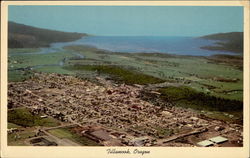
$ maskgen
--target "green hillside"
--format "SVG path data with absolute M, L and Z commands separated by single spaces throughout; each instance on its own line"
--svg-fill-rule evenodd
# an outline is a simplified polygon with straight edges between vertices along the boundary
M 243 32 L 232 32 L 228 33 L 223 33 L 213 34 L 200 37 L 204 39 L 215 40 L 219 40 L 219 41 L 215 43 L 218 45 L 214 46 L 205 46 L 200 48 L 204 49 L 218 51 L 218 50 L 225 51 L 229 51 L 239 53 L 243 53 Z
M 11 48 L 31 48 L 44 47 L 48 47 L 51 43 L 56 42 L 67 42 L 76 40 L 81 38 L 82 37 L 87 35 L 88 34 L 78 33 L 73 33 L 58 31 L 51 30 L 39 28 L 34 27 L 16 23 L 14 22 L 8 22 L 8 47 Z

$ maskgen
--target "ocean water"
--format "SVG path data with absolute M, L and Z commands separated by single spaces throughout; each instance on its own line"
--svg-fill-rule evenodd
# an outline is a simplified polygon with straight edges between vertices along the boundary
M 73 42 L 70 42 L 66 45 L 73 44 L 80 44 L 92 46 L 98 48 L 107 50 L 115 52 L 127 52 L 131 53 L 136 52 L 140 52 L 153 53 L 151 52 L 165 53 L 181 55 L 205 56 L 209 56 L 215 54 L 235 54 L 231 52 L 221 51 L 212 51 L 208 50 L 200 49 L 200 47 L 205 46 L 215 45 L 215 41 L 192 37 L 162 36 L 89 36 Z

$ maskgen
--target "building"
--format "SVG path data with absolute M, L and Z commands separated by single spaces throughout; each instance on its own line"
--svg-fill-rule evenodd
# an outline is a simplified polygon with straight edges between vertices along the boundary
M 225 142 L 229 140 L 228 139 L 224 137 L 220 136 L 216 136 L 218 137 L 214 137 L 207 140 L 202 141 L 197 143 L 198 146 L 206 147 L 215 145 L 216 144 L 220 144 Z
M 214 143 L 208 140 L 203 140 L 205 141 L 198 142 L 197 145 L 203 147 L 213 146 L 214 144 Z
M 217 144 L 224 143 L 224 142 L 228 141 L 228 139 L 224 137 L 220 136 L 218 136 L 216 137 L 210 138 L 209 141 L 211 141 Z

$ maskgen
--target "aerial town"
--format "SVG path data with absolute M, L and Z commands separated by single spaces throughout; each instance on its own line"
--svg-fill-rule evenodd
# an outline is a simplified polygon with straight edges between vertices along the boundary
M 70 146 L 79 146 L 82 144 L 75 141 L 55 135 L 49 131 L 65 128 L 71 129 L 79 138 L 81 137 L 93 143 L 85 144 L 90 146 L 93 144 L 101 146 L 173 146 L 177 147 L 214 146 L 231 147 L 243 145 L 243 126 L 239 124 L 229 123 L 222 121 L 209 118 L 201 113 L 198 113 L 191 109 L 174 106 L 167 102 L 160 102 L 159 95 L 155 88 L 150 87 L 146 85 L 126 85 L 108 80 L 103 77 L 96 77 L 92 80 L 86 80 L 67 75 L 40 73 L 36 73 L 33 77 L 23 82 L 9 82 L 8 87 L 8 111 L 21 108 L 27 108 L 34 115 L 40 116 L 41 119 L 46 118 L 53 118 L 59 122 L 58 126 L 50 127 L 38 126 L 32 129 L 35 134 L 24 139 L 25 145 L 42 146 L 55 146 L 59 145 Z M 16 139 L 21 139 L 18 133 L 22 130 L 26 130 L 30 127 L 24 127 L 22 128 L 9 128 L 8 133 L 14 135 Z M 145 92 L 153 98 L 145 100 L 143 96 Z

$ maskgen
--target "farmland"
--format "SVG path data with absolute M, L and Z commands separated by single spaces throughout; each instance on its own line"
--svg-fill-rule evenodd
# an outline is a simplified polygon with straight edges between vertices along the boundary
M 10 98 L 8 105 L 9 111 L 8 115 L 9 129 L 16 130 L 8 135 L 9 145 L 74 145 L 92 146 L 99 145 L 117 146 L 124 145 L 136 145 L 135 140 L 139 137 L 149 135 L 144 146 L 195 146 L 198 141 L 221 134 L 231 139 L 230 146 L 241 146 L 241 134 L 243 118 L 243 59 L 241 55 L 190 56 L 155 53 L 129 53 L 113 52 L 82 45 L 69 45 L 49 53 L 43 53 L 43 48 L 9 48 L 8 65 L 9 94 Z M 212 121 L 211 129 L 207 130 L 207 124 Z M 196 136 L 185 136 L 190 134 L 202 133 Z M 97 134 L 106 135 L 105 139 Z M 41 118 L 42 115 L 49 116 L 48 118 Z M 124 128 L 123 124 L 127 124 L 128 129 Z M 135 124 L 130 127 L 129 122 Z M 106 115 L 113 110 L 112 114 Z

